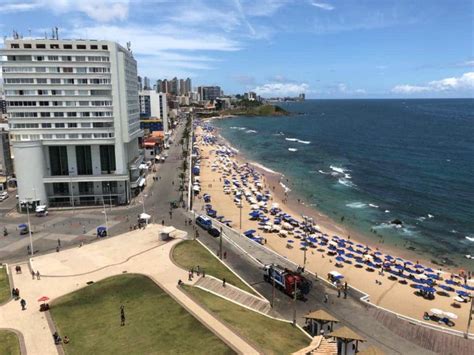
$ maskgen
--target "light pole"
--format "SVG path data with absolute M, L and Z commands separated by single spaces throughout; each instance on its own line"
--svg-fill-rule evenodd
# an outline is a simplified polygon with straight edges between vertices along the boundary
M 109 192 L 109 197 L 110 211 L 112 211 L 112 199 L 111 188 L 111 184 L 108 182 L 107 184 Z
M 106 228 L 107 236 L 109 236 L 108 224 L 108 220 L 106 211 L 105 202 L 103 198 L 103 210 L 105 222 Z
M 70 177 L 70 183 L 71 197 L 71 201 L 73 210 L 73 214 L 75 213 L 75 209 L 74 196 L 73 186 L 72 177 Z
M 471 303 L 469 311 L 468 320 L 468 322 L 465 337 L 467 339 L 469 339 L 469 331 L 472 318 L 473 307 L 474 297 L 471 297 Z
M 30 254 L 32 257 L 34 252 L 33 247 L 33 243 L 31 229 L 30 217 L 29 210 L 29 202 L 28 200 L 26 201 L 27 213 L 28 229 L 29 233 L 30 245 Z

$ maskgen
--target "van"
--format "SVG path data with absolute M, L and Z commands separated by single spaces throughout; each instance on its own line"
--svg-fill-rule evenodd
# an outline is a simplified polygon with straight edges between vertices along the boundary
M 196 219 L 196 224 L 198 225 L 202 228 L 206 230 L 209 230 L 211 227 L 212 229 L 212 220 L 209 218 L 205 216 L 198 216 Z

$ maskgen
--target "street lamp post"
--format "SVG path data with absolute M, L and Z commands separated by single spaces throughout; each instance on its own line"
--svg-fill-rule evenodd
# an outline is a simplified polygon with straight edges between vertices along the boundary
M 34 252 L 33 247 L 33 243 L 31 229 L 30 217 L 29 210 L 29 201 L 26 201 L 27 211 L 27 215 L 28 227 L 30 243 L 30 254 L 32 257 Z
M 112 199 L 111 188 L 111 184 L 109 183 L 107 183 L 108 188 L 109 192 L 109 197 L 110 211 L 112 211 Z
M 106 228 L 107 236 L 109 236 L 108 221 L 106 210 L 104 198 L 103 200 L 103 210 L 105 222 Z

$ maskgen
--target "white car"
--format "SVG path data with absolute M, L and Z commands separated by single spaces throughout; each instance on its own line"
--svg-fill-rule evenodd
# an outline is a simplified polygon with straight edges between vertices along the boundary
M 9 197 L 8 192 L 4 191 L 1 193 L 0 194 L 0 201 L 3 201 Z

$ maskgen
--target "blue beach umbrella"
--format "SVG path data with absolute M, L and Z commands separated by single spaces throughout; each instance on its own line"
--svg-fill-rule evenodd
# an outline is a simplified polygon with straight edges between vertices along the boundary
M 389 260 L 393 260 L 394 258 L 390 255 L 385 255 L 385 259 Z
M 344 251 L 345 250 L 339 249 L 338 248 L 337 253 L 340 255 L 344 255 L 345 254 Z
M 439 287 L 446 291 L 452 292 L 453 290 L 454 292 L 454 288 L 451 287 L 446 285 L 439 285 Z
M 428 277 L 434 279 L 439 279 L 439 276 L 437 274 L 427 273 L 428 274 L 424 274 Z
M 423 285 L 417 284 L 412 284 L 411 286 L 416 289 L 423 289 L 424 287 Z
M 243 233 L 245 235 L 250 235 L 256 233 L 256 230 L 248 230 Z
M 449 279 L 445 281 L 447 284 L 451 285 L 455 285 L 458 284 L 454 281 Z
M 309 245 L 307 242 L 302 241 L 301 243 L 300 241 L 300 245 L 305 247 Z
M 345 260 L 343 257 L 339 256 L 335 258 L 337 259 L 336 260 L 340 262 L 344 262 Z
M 456 290 L 456 293 L 461 296 L 466 297 L 470 296 L 470 294 L 462 290 Z
M 382 255 L 382 253 L 378 251 L 373 254 L 377 255 Z
M 464 288 L 468 290 L 474 290 L 474 287 L 470 286 L 466 284 L 462 286 Z
M 436 291 L 436 289 L 432 287 L 424 287 L 423 290 L 428 293 L 435 293 Z
M 348 253 L 344 255 L 348 258 L 354 258 L 354 254 L 350 253 Z
M 414 267 L 418 269 L 421 268 L 425 268 L 420 264 L 416 264 Z
M 435 271 L 431 268 L 426 268 L 425 271 L 428 272 L 432 272 Z
M 409 261 L 404 262 L 408 265 L 412 265 L 414 264 L 410 261 Z
M 334 245 L 329 245 L 328 249 L 333 251 L 337 249 L 336 248 Z
M 364 248 L 364 245 L 358 244 L 355 246 L 359 248 Z

